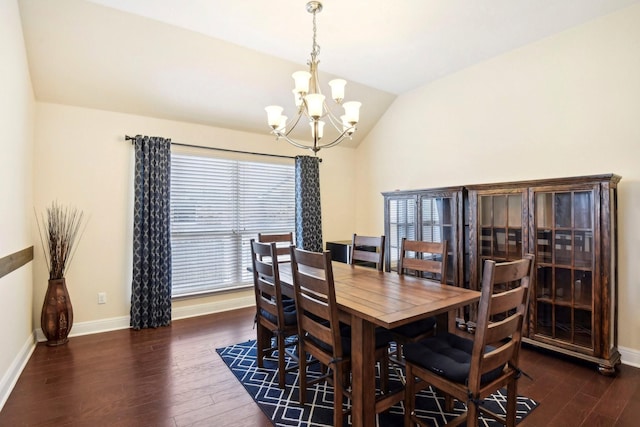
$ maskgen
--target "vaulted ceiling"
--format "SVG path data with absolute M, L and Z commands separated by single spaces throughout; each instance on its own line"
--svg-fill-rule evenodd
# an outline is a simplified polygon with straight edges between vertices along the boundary
M 268 134 L 264 106 L 281 104 L 291 118 L 294 111 L 291 72 L 305 68 L 312 44 L 312 17 L 305 9 L 305 0 L 62 0 L 19 0 L 31 77 L 37 100 L 148 116 Z M 347 79 L 346 98 L 363 102 L 358 134 L 347 145 L 355 146 L 370 130 L 398 95 L 490 58 L 565 30 L 639 1 L 627 0 L 323 0 L 323 10 L 317 17 L 317 40 L 320 47 L 320 77 L 323 84 L 335 76 Z

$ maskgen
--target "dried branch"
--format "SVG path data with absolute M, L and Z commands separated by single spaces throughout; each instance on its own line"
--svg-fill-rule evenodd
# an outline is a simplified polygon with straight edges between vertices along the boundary
M 63 207 L 54 202 L 46 211 L 46 217 L 43 213 L 41 217 L 42 228 L 40 228 L 40 222 L 38 222 L 38 229 L 44 249 L 45 243 L 49 251 L 45 250 L 45 257 L 49 271 L 49 279 L 59 279 L 64 278 L 65 272 L 75 251 L 75 245 L 79 239 L 78 233 L 84 217 L 83 212 L 75 208 Z

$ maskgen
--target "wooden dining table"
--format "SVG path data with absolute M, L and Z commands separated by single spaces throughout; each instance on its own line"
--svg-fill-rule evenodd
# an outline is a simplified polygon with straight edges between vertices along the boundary
M 402 396 L 376 400 L 375 369 L 375 330 L 377 326 L 390 329 L 432 316 L 446 317 L 456 309 L 475 302 L 479 300 L 480 292 L 412 276 L 400 275 L 394 272 L 380 272 L 374 269 L 356 265 L 349 265 L 334 261 L 332 265 L 337 303 L 341 320 L 351 325 L 352 342 L 351 347 L 352 371 L 352 425 L 357 427 L 366 426 L 375 426 L 377 412 L 390 406 L 392 402 L 401 400 Z M 280 266 L 280 276 L 283 293 L 293 297 L 292 274 L 289 262 Z

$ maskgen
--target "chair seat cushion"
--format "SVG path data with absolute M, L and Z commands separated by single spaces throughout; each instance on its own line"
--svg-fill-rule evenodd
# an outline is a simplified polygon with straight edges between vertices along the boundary
M 412 343 L 404 345 L 404 356 L 407 362 L 421 367 L 457 383 L 466 384 L 470 369 L 473 346 L 473 341 L 448 333 L 443 333 L 416 343 Z M 481 383 L 489 382 L 499 377 L 504 367 L 499 367 L 481 376 Z M 486 346 L 485 352 L 493 351 L 494 347 Z
M 431 317 L 419 320 L 415 322 L 392 329 L 391 331 L 396 334 L 409 338 L 414 338 L 428 331 L 434 330 L 436 323 L 436 317 Z
M 283 305 L 284 317 L 285 325 L 295 325 L 297 322 L 297 316 L 295 302 L 292 300 L 283 301 Z M 263 309 L 260 309 L 261 315 L 273 323 L 277 325 L 277 317 Z

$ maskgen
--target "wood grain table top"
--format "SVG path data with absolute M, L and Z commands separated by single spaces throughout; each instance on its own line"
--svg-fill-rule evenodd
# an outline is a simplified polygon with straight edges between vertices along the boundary
M 342 312 L 359 317 L 376 325 L 391 329 L 423 318 L 448 312 L 456 308 L 470 304 L 479 300 L 480 292 L 449 285 L 443 285 L 438 282 L 411 276 L 403 276 L 393 272 L 380 272 L 370 268 L 336 262 L 332 262 L 337 304 Z M 290 287 L 292 283 L 290 264 L 285 263 L 280 266 L 281 281 L 284 287 Z

